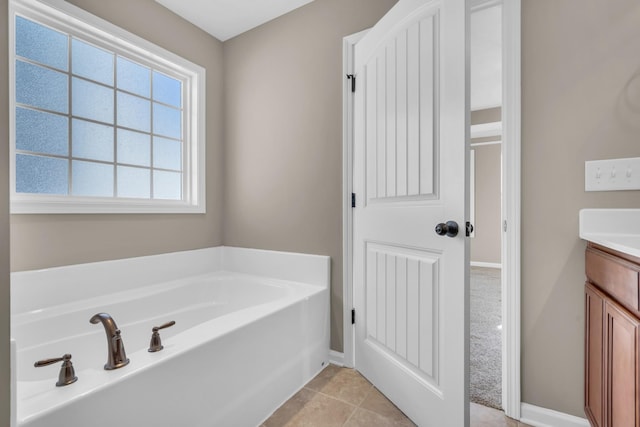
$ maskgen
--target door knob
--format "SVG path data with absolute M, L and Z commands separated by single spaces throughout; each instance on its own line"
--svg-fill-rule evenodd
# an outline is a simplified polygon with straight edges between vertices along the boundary
M 453 221 L 449 221 L 446 223 L 440 223 L 436 225 L 435 230 L 436 234 L 443 236 L 453 237 L 457 236 L 459 229 L 457 222 Z

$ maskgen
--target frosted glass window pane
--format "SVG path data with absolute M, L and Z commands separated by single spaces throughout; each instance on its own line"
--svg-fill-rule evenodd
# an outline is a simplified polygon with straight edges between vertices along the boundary
M 114 132 L 112 126 L 98 124 L 76 119 L 72 119 L 72 141 L 73 157 L 92 159 L 112 162 L 114 158 L 114 146 L 113 142 Z
M 113 90 L 78 78 L 73 78 L 73 90 L 72 101 L 73 115 L 108 123 L 113 123 L 114 110 L 113 95 Z
M 181 173 L 173 172 L 159 171 L 155 170 L 153 175 L 154 179 L 153 187 L 154 191 L 154 198 L 158 199 L 181 200 Z
M 162 135 L 178 139 L 181 139 L 181 111 L 179 110 L 154 103 L 153 120 L 153 133 Z
M 106 51 L 93 46 L 76 39 L 72 39 L 72 70 L 73 74 L 85 77 L 108 85 L 113 86 L 114 72 L 114 55 Z
M 18 55 L 49 66 L 66 71 L 68 70 L 68 36 L 19 16 L 16 16 L 16 36 L 15 40 L 16 54 Z
M 123 163 L 144 166 L 150 166 L 151 151 L 150 139 L 149 135 L 122 129 L 118 129 L 118 163 Z
M 16 193 L 23 193 L 55 194 L 64 195 L 68 194 L 68 161 L 64 159 L 16 154 Z
M 164 138 L 154 137 L 154 149 L 153 153 L 154 163 L 154 167 L 158 168 L 178 170 L 178 171 L 182 170 L 181 145 L 180 141 L 166 139 Z
M 182 83 L 178 80 L 155 71 L 153 73 L 153 96 L 154 100 L 180 108 L 182 106 L 181 99 Z
M 151 119 L 150 114 L 150 101 L 139 97 L 118 92 L 118 126 L 121 126 L 149 132 Z
M 117 88 L 149 98 L 150 96 L 150 69 L 140 65 L 121 57 L 117 57 Z
M 67 113 L 68 109 L 68 76 L 65 74 L 21 61 L 17 59 L 16 64 L 16 102 L 63 113 Z
M 110 165 L 89 162 L 77 161 L 72 161 L 72 191 L 73 195 L 80 196 L 113 197 L 114 166 Z
M 68 153 L 68 121 L 67 117 L 18 107 L 16 109 L 16 149 L 21 150 L 66 156 Z
M 146 169 L 120 166 L 118 166 L 118 197 L 139 198 L 150 198 L 150 170 Z

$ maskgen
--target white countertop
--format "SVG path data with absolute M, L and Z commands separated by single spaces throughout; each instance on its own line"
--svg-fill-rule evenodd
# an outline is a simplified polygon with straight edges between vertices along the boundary
M 580 238 L 632 256 L 640 257 L 640 209 L 583 209 L 580 211 L 579 224 L 579 234 Z

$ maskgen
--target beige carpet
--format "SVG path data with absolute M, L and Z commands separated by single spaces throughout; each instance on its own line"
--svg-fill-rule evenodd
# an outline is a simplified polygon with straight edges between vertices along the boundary
M 501 281 L 499 269 L 471 267 L 470 288 L 470 402 L 502 410 L 501 399 L 501 328 Z

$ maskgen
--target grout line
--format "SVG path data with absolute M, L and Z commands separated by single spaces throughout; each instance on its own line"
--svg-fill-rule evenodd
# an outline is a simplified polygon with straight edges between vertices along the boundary
M 393 418 L 370 409 L 364 408 L 359 408 L 363 411 L 365 411 L 375 415 L 389 421 L 394 422 Z M 409 418 L 405 416 L 407 419 Z
M 356 405 L 352 403 L 339 398 L 338 397 L 327 394 L 321 391 L 310 389 L 311 390 L 326 397 L 330 398 L 339 402 L 344 403 L 357 408 L 360 405 Z
M 352 419 L 358 408 L 359 407 L 354 407 L 351 413 L 348 418 L 347 418 L 343 424 L 343 426 L 347 425 L 351 419 Z
M 330 395 L 317 390 L 311 389 L 307 387 L 306 386 L 302 387 L 316 394 L 319 394 L 328 398 L 334 401 L 342 403 L 347 405 L 352 408 L 352 410 L 348 417 L 343 424 L 343 426 L 347 424 L 349 421 L 354 415 L 359 406 L 355 405 L 351 403 Z M 304 408 L 309 402 L 308 402 L 302 407 Z
M 358 406 L 358 407 L 362 407 L 361 406 L 366 400 L 373 391 L 375 388 L 376 387 L 371 384 L 371 387 L 369 391 L 364 397 Z

